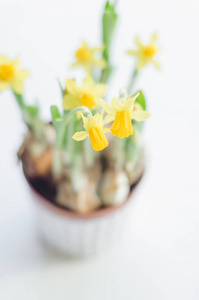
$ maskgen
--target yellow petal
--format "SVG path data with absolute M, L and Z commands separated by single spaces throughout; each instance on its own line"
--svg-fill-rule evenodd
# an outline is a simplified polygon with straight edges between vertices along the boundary
M 82 131 L 80 132 L 76 132 L 72 137 L 73 139 L 77 141 L 81 141 L 85 139 L 88 135 L 88 132 L 86 131 Z
M 2 64 L 6 64 L 6 65 L 11 63 L 11 61 L 8 57 L 4 55 L 0 55 L 0 66 Z
M 93 65 L 97 67 L 102 69 L 106 68 L 107 64 L 105 59 L 93 59 L 92 61 Z
M 83 40 L 82 43 L 82 47 L 84 47 L 90 49 L 90 48 L 86 42 L 86 41 Z
M 154 44 L 157 42 L 158 35 L 156 34 L 158 33 L 154 33 L 151 38 L 151 43 Z
M 133 111 L 131 114 L 131 119 L 133 119 L 137 121 L 143 121 L 151 116 L 151 113 L 147 111 Z
M 137 65 L 136 69 L 139 71 L 146 65 L 147 65 L 148 62 L 144 59 L 139 59 Z
M 139 110 L 137 111 L 142 111 L 143 110 L 142 106 L 138 103 L 136 102 L 134 105 L 134 106 L 133 110 L 135 111 Z
M 101 46 L 93 48 L 92 51 L 95 52 L 100 52 L 104 51 L 105 47 L 105 45 L 101 45 Z
M 144 46 L 139 37 L 138 36 L 135 38 L 135 42 L 139 48 L 142 48 Z
M 103 131 L 105 133 L 111 132 L 110 128 L 104 128 Z
M 104 117 L 104 124 L 108 124 L 112 122 L 114 120 L 115 116 L 111 115 L 107 114 L 109 115 L 106 115 L 105 119 Z
M 13 66 L 18 69 L 20 65 L 20 62 L 18 58 L 15 58 L 12 62 Z
M 139 91 L 136 95 L 131 98 L 128 99 L 127 97 L 127 100 L 122 104 L 124 104 L 125 110 L 129 111 L 130 113 L 133 109 L 135 100 L 136 100 L 139 95 Z
M 9 82 L 0 81 L 0 92 L 7 89 L 11 87 L 11 83 Z
M 131 99 L 134 101 L 137 99 L 140 94 L 140 92 L 138 92 L 138 93 L 134 95 Z
M 161 49 L 162 48 L 156 45 L 152 46 L 154 47 L 156 54 L 160 52 Z
M 28 76 L 29 78 L 29 74 L 28 70 L 22 69 L 24 70 L 19 70 L 17 73 L 17 80 L 23 80 L 27 78 Z
M 127 50 L 126 53 L 130 55 L 136 56 L 139 55 L 139 51 L 137 50 Z
M 81 102 L 80 102 L 78 97 L 72 95 L 66 94 L 63 98 L 63 100 L 62 105 L 65 110 L 71 110 L 81 105 Z
M 74 80 L 70 79 L 66 79 L 66 89 L 67 93 L 71 94 L 72 95 L 77 96 L 80 90 L 80 89 L 77 85 Z
M 123 110 L 124 107 L 122 103 L 115 97 L 114 97 L 111 102 L 112 106 L 117 110 Z
M 84 126 L 85 129 L 88 130 L 88 118 L 86 118 L 82 113 L 82 118 Z
M 83 81 L 82 88 L 85 89 L 89 89 L 93 87 L 95 83 L 94 82 L 94 81 L 91 76 L 87 75 L 84 79 Z
M 160 69 L 160 64 L 154 59 L 152 59 L 152 62 L 155 68 Z
M 101 115 L 98 113 L 97 112 L 94 116 L 89 118 L 89 124 L 90 122 L 89 126 L 91 127 L 100 126 L 98 127 L 103 127 L 103 115 Z
M 24 90 L 24 86 L 22 81 L 18 81 L 20 82 L 13 82 L 12 84 L 12 88 L 16 93 L 21 95 L 22 94 Z
M 100 98 L 104 96 L 106 92 L 107 88 L 108 87 L 104 84 L 99 84 L 95 85 L 93 89 L 93 93 L 95 94 L 96 98 Z
M 100 101 L 99 99 L 99 104 L 101 105 L 105 112 L 107 112 L 109 114 L 114 116 L 116 112 L 115 108 L 110 104 L 101 99 Z
M 83 64 L 78 61 L 77 61 L 75 62 L 70 66 L 75 67 L 82 65 Z

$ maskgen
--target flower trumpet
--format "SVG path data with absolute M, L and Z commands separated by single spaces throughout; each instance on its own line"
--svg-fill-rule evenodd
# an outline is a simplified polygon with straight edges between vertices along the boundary
M 139 93 L 138 93 L 133 97 L 128 96 L 126 100 L 122 102 L 120 101 L 115 97 L 112 99 L 111 104 L 109 104 L 101 99 L 100 103 L 107 115 L 104 120 L 105 124 L 107 124 L 111 122 L 113 122 L 113 123 L 110 130 L 114 136 L 119 136 L 117 137 L 123 138 L 127 137 L 133 134 L 133 128 L 131 120 L 133 119 L 137 121 L 142 121 L 150 117 L 150 112 L 141 110 L 134 110 L 135 102 L 135 101 L 139 95 Z
M 77 141 L 81 141 L 88 137 L 90 138 L 91 144 L 94 150 L 96 151 L 100 151 L 107 147 L 108 145 L 108 141 L 106 137 L 105 138 L 105 133 L 110 132 L 110 129 L 104 128 L 103 129 L 104 124 L 103 115 L 103 111 L 101 114 L 97 113 L 93 116 L 85 117 L 82 115 L 83 122 L 85 130 L 86 131 L 77 132 L 73 135 L 73 139 Z

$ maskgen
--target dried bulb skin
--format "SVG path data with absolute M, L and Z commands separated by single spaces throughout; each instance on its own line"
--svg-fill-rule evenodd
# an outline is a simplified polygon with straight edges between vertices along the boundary
M 95 187 L 96 186 L 91 183 L 87 184 L 80 192 L 76 193 L 73 189 L 71 182 L 69 180 L 68 182 L 64 180 L 64 181 L 59 182 L 57 198 L 56 196 L 56 202 L 64 207 L 68 208 L 74 211 L 76 211 L 80 213 L 87 213 L 93 211 L 97 209 L 101 206 L 101 203 L 95 191 Z
M 47 176 L 51 173 L 52 163 L 52 146 L 54 135 L 54 131 L 53 127 L 49 124 L 46 125 L 46 129 L 44 132 L 44 138 L 41 140 L 36 140 L 33 135 L 31 131 L 28 132 L 24 139 L 24 141 L 18 152 L 18 156 L 19 160 L 21 160 L 23 164 L 23 168 L 25 173 L 28 178 L 32 179 L 34 178 Z
M 57 191 L 56 202 L 63 206 L 75 211 L 82 213 L 88 213 L 100 208 L 102 204 L 96 192 L 96 188 L 99 181 L 101 177 L 101 164 L 96 160 L 94 166 L 87 169 L 81 170 L 75 169 L 73 170 L 69 167 L 64 169 L 64 176 L 61 181 L 57 183 Z
M 130 191 L 129 181 L 128 177 L 124 171 L 122 170 L 117 171 L 108 169 L 103 175 L 102 178 L 98 187 L 98 193 L 103 204 L 103 205 L 108 206 L 117 205 L 121 204 L 126 200 L 128 195 Z

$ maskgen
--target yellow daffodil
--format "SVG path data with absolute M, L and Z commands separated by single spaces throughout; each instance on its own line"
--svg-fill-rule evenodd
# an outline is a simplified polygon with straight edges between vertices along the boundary
M 135 42 L 137 45 L 138 49 L 136 50 L 128 50 L 127 53 L 131 55 L 136 56 L 138 60 L 137 67 L 136 66 L 137 71 L 139 71 L 145 66 L 149 63 L 151 62 L 155 67 L 159 69 L 160 67 L 159 63 L 154 59 L 154 56 L 160 51 L 160 47 L 156 45 L 157 39 L 157 35 L 155 32 L 152 36 L 151 41 L 148 45 L 143 44 L 138 36 L 137 38 L 136 36 Z
M 82 44 L 82 46 L 75 52 L 76 62 L 71 66 L 83 66 L 89 74 L 90 73 L 91 73 L 94 67 L 95 68 L 99 68 L 104 69 L 106 66 L 106 62 L 104 59 L 100 59 L 96 58 L 95 54 L 103 51 L 105 47 L 103 46 L 95 48 L 90 48 L 87 43 L 83 41 Z
M 131 99 L 129 95 L 126 100 L 122 102 L 118 100 L 115 96 L 112 100 L 111 105 L 106 102 L 100 99 L 100 103 L 103 108 L 107 113 L 107 115 L 105 118 L 104 123 L 109 124 L 107 123 L 113 122 L 112 126 L 110 130 L 114 136 L 119 136 L 117 137 L 123 138 L 127 137 L 133 134 L 133 129 L 131 119 L 133 119 L 137 121 L 142 121 L 146 119 L 150 116 L 150 112 L 141 110 L 140 108 L 139 110 L 137 105 L 135 110 L 135 105 L 134 103 L 136 99 L 139 95 L 139 93 L 138 93 L 133 97 Z
M 11 88 L 18 94 L 22 94 L 24 89 L 23 82 L 29 75 L 28 71 L 20 69 L 19 64 L 20 66 L 18 58 L 16 58 L 13 60 L 11 60 L 7 57 L 3 55 L 0 55 L 0 91 L 2 91 L 6 89 Z
M 82 115 L 85 131 L 77 132 L 73 135 L 73 139 L 77 141 L 81 141 L 88 137 L 90 138 L 91 144 L 94 150 L 96 151 L 100 151 L 107 147 L 108 145 L 108 141 L 105 135 L 106 132 L 110 132 L 110 129 L 107 129 L 103 128 L 104 124 L 103 116 L 103 112 L 100 114 L 98 113 L 93 116 L 90 116 L 87 118 Z
M 106 85 L 102 84 L 95 84 L 93 80 L 90 76 L 87 76 L 83 81 L 83 83 L 81 87 L 80 87 L 76 84 L 74 80 L 70 79 L 66 79 L 66 94 L 63 98 L 63 108 L 66 110 L 70 110 L 75 108 L 79 106 L 85 106 L 92 109 L 92 108 L 96 107 L 100 98 L 103 97 L 106 91 Z

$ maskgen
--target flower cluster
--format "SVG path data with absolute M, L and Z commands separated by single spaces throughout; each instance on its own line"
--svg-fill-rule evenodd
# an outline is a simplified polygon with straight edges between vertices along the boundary
M 159 64 L 155 59 L 156 54 L 160 51 L 157 41 L 157 33 L 153 34 L 149 44 L 145 44 L 141 42 L 140 38 L 136 37 L 135 42 L 138 48 L 134 50 L 128 50 L 127 54 L 135 56 L 136 60 L 136 66 L 132 73 L 127 91 L 122 93 L 118 98 L 114 97 L 110 103 L 103 100 L 107 89 L 107 84 L 114 69 L 111 61 L 112 49 L 112 42 L 117 21 L 116 4 L 111 5 L 107 0 L 102 20 L 102 40 L 99 47 L 91 47 L 84 40 L 78 49 L 74 52 L 75 60 L 72 67 L 82 67 L 86 73 L 81 85 L 78 85 L 74 79 L 66 79 L 64 88 L 60 85 L 63 97 L 62 102 L 63 112 L 61 113 L 56 105 L 51 106 L 52 123 L 54 127 L 56 135 L 55 147 L 58 152 L 69 152 L 74 161 L 74 157 L 81 148 L 75 141 L 82 141 L 89 137 L 92 148 L 96 151 L 101 151 L 109 145 L 109 139 L 114 140 L 118 137 L 124 141 L 122 151 L 130 148 L 130 144 L 136 140 L 130 137 L 140 135 L 142 126 L 137 124 L 149 118 L 150 114 L 146 109 L 146 102 L 143 93 L 134 91 L 134 83 L 137 76 L 143 69 L 146 66 L 151 63 L 157 68 L 159 68 Z M 0 55 L 0 92 L 7 89 L 11 89 L 21 110 L 23 118 L 28 128 L 33 134 L 35 139 L 41 143 L 44 141 L 44 131 L 45 124 L 41 119 L 39 115 L 39 108 L 35 105 L 27 105 L 23 95 L 24 87 L 24 81 L 29 75 L 27 70 L 21 69 L 18 58 L 12 60 L 4 55 Z M 106 137 L 105 133 L 110 133 L 114 137 Z M 58 159 L 63 159 L 63 155 L 57 155 Z M 81 120 L 77 112 L 81 113 L 83 124 Z M 59 161 L 57 166 L 63 163 Z
M 139 37 L 135 38 L 135 48 L 126 51 L 127 54 L 133 56 L 135 60 L 135 65 L 127 83 L 123 82 L 124 75 L 120 73 L 120 80 L 121 86 L 114 86 L 114 94 L 109 94 L 112 89 L 108 90 L 111 78 L 117 69 L 112 60 L 114 49 L 113 44 L 118 18 L 116 6 L 117 1 L 106 0 L 101 22 L 102 39 L 98 45 L 92 45 L 84 41 L 74 51 L 73 67 L 82 69 L 84 75 L 80 82 L 74 77 L 65 78 L 65 83 L 57 79 L 61 93 L 61 100 L 53 99 L 57 103 L 62 103 L 61 108 L 56 105 L 51 105 L 50 110 L 52 119 L 48 122 L 42 121 L 38 104 L 29 105 L 24 94 L 24 81 L 29 75 L 28 71 L 20 67 L 19 58 L 11 59 L 4 55 L 0 55 L 0 92 L 10 90 L 16 101 L 28 130 L 18 154 L 23 164 L 24 173 L 28 179 L 36 179 L 37 185 L 42 182 L 41 192 L 42 196 L 50 195 L 52 201 L 68 209 L 83 213 L 89 212 L 106 206 L 122 204 L 126 200 L 131 188 L 136 185 L 142 177 L 144 166 L 144 159 L 141 135 L 144 126 L 143 121 L 149 118 L 151 114 L 147 108 L 147 102 L 141 89 L 135 83 L 139 76 L 149 64 L 159 70 L 160 66 L 156 60 L 156 56 L 160 50 L 157 41 L 157 33 L 153 34 L 148 44 L 143 43 Z M 46 187 L 42 188 L 44 182 Z
M 79 47 L 75 54 L 76 61 L 74 62 L 72 66 L 74 67 L 79 66 L 83 66 L 88 73 L 91 74 L 92 70 L 97 67 L 97 68 L 104 69 L 106 66 L 106 62 L 104 58 L 98 59 L 96 56 L 96 54 L 104 51 L 105 47 L 104 45 L 94 48 L 89 47 L 87 43 L 84 41 L 83 40 L 82 45 L 80 48 Z
M 94 80 L 88 75 L 83 81 L 82 85 L 80 88 L 75 82 L 75 81 L 71 79 L 67 79 L 66 82 L 65 95 L 63 99 L 63 106 L 64 110 L 70 110 L 75 108 L 79 106 L 85 106 L 91 109 L 95 108 L 98 104 L 98 100 L 104 96 L 107 88 L 105 84 L 95 84 Z
M 22 94 L 24 89 L 23 81 L 29 76 L 29 74 L 27 70 L 20 69 L 20 65 L 18 57 L 13 60 L 10 59 L 4 55 L 0 55 L 0 91 L 7 90 L 5 89 L 11 88 L 18 94 Z
M 150 43 L 146 45 L 142 43 L 139 37 L 137 37 L 135 38 L 135 42 L 137 46 L 137 49 L 135 50 L 129 50 L 128 49 L 127 54 L 137 57 L 137 64 L 136 68 L 138 72 L 139 71 L 145 67 L 148 63 L 152 63 L 158 70 L 160 67 L 159 63 L 154 59 L 154 56 L 160 51 L 160 47 L 157 44 L 157 33 L 154 33 L 151 38 L 151 42 Z
M 117 136 L 120 138 L 126 138 L 133 134 L 133 128 L 131 120 L 133 119 L 137 121 L 143 121 L 150 116 L 150 112 L 141 110 L 135 110 L 135 100 L 138 98 L 139 94 L 138 92 L 134 97 L 130 98 L 130 96 L 126 97 L 128 98 L 122 102 L 115 97 L 112 99 L 111 104 L 109 104 L 101 99 L 99 103 L 103 109 L 100 115 L 98 112 L 94 116 L 90 116 L 87 118 L 82 115 L 85 131 L 77 132 L 73 135 L 73 139 L 77 141 L 83 140 L 87 137 L 89 137 L 93 148 L 96 152 L 102 150 L 108 146 L 108 142 L 105 136 L 105 133 L 110 132 L 115 136 Z M 111 124 L 111 128 L 104 128 L 104 124 Z M 103 119 L 104 110 L 107 114 L 106 117 Z

